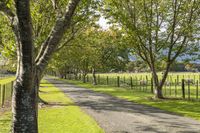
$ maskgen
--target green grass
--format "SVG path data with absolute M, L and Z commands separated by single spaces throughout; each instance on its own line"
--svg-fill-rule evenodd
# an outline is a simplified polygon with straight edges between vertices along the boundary
M 0 84 L 6 84 L 14 80 L 16 78 L 14 77 L 10 77 L 6 78 L 0 79 Z
M 42 86 L 40 96 L 45 100 L 52 104 L 49 106 L 39 109 L 39 132 L 42 133 L 104 133 L 104 132 L 91 117 L 90 117 L 77 106 L 58 89 L 51 84 L 47 83 L 42 83 L 41 86 Z M 11 113 L 9 112 L 4 114 L 4 115 L 0 117 L 0 133 L 8 133 L 10 127 Z
M 181 98 L 182 98 L 182 79 L 185 79 L 185 96 L 186 98 L 197 99 L 199 97 L 200 99 L 200 74 L 198 73 L 188 73 L 184 72 L 186 73 L 169 73 L 169 75 L 163 87 L 163 92 L 164 96 L 168 97 Z M 132 83 L 132 88 L 139 91 L 143 91 L 151 93 L 151 85 L 152 83 L 151 78 L 151 74 L 149 73 L 104 73 L 102 74 L 97 74 L 97 78 L 98 84 L 103 85 L 107 85 L 108 83 L 110 87 L 111 86 L 116 87 L 118 83 L 117 84 L 118 80 L 117 77 L 119 77 L 119 83 L 121 87 L 126 88 L 130 88 Z M 92 82 L 93 81 L 91 73 L 87 75 L 88 82 Z M 159 78 L 161 79 L 162 74 L 160 73 L 158 73 Z M 192 81 L 188 84 L 188 80 Z
M 104 93 L 117 97 L 131 101 L 132 101 L 143 104 L 159 108 L 167 111 L 176 113 L 180 115 L 190 117 L 195 119 L 200 120 L 200 102 L 196 102 L 179 100 L 168 100 L 170 99 L 162 100 L 158 100 L 152 99 L 153 95 L 154 94 L 141 92 L 137 91 L 134 91 L 130 89 L 120 88 L 101 85 L 94 86 L 89 83 L 83 83 L 79 81 L 77 81 L 67 80 L 68 83 L 71 83 L 81 87 L 88 88 L 98 92 Z
M 105 77 L 108 76 L 111 78 L 116 78 L 118 76 L 121 78 L 131 78 L 129 77 L 137 78 L 138 80 L 142 79 L 140 80 L 146 80 L 146 78 L 151 79 L 152 75 L 151 73 L 144 72 L 142 73 L 103 73 L 97 74 L 101 77 Z M 188 72 L 170 72 L 168 75 L 167 81 L 173 81 L 174 83 L 175 79 L 181 81 L 181 79 L 191 79 L 195 81 L 196 80 L 200 80 L 200 73 Z M 158 72 L 158 76 L 160 80 L 163 74 L 160 72 Z M 89 75 L 91 75 L 90 73 Z

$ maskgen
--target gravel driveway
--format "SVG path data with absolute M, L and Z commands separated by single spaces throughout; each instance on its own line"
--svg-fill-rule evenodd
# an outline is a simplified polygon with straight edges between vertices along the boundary
M 200 133 L 200 122 L 192 119 L 176 115 L 175 114 L 160 110 L 159 109 L 135 103 L 113 97 L 109 95 L 100 93 L 87 89 L 78 87 L 70 84 L 66 84 L 65 82 L 52 79 L 47 79 L 52 83 L 59 88 L 77 104 L 83 110 L 97 121 L 98 124 L 104 129 L 106 133 Z

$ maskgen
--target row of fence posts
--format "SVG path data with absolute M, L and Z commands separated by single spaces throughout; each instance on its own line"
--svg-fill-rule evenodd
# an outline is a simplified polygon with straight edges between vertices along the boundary
M 10 81 L 12 82 L 7 84 L 11 84 L 10 87 L 11 88 L 7 88 L 6 84 L 0 84 L 0 107 L 2 107 L 3 109 L 6 100 L 8 100 L 6 99 L 12 97 L 13 87 L 13 81 Z M 5 95 L 8 93 L 7 89 L 10 89 L 10 94 L 7 95 L 9 96 Z
M 191 98 L 191 87 L 190 89 L 191 84 L 190 82 L 186 82 L 185 78 L 184 80 L 183 78 L 181 81 L 181 89 L 182 95 L 181 93 L 183 99 L 186 99 L 186 84 L 187 86 L 187 99 L 190 100 Z M 140 82 L 140 81 L 139 78 L 132 79 L 134 78 L 132 77 L 130 77 L 130 81 L 129 81 L 128 85 L 132 90 L 134 87 L 135 86 L 141 88 L 138 90 L 142 90 L 142 86 L 143 87 L 143 91 L 145 91 L 145 85 L 143 85 L 140 83 L 138 84 L 138 80 Z M 152 77 L 149 81 L 147 76 L 146 75 L 146 89 L 147 91 L 147 87 L 150 86 L 150 92 L 153 93 L 154 93 L 154 83 Z M 120 76 L 117 76 L 115 81 L 116 87 L 124 87 L 122 86 L 121 86 L 121 82 L 126 83 L 127 79 L 122 79 L 123 81 L 120 80 Z M 174 94 L 176 98 L 178 94 L 177 92 L 177 88 L 179 84 L 179 77 L 178 75 L 176 80 L 175 78 L 174 87 Z M 199 81 L 196 81 L 196 85 L 195 83 L 196 89 L 196 99 L 199 99 Z M 110 85 L 110 80 L 109 76 L 105 76 L 107 77 L 104 77 L 104 85 Z M 171 87 L 173 83 L 170 82 L 168 86 L 169 86 L 169 93 L 170 97 L 172 95 L 172 91 Z M 100 75 L 97 75 L 97 84 L 102 84 Z M 89 77 L 87 74 L 86 78 L 86 82 L 91 82 Z M 166 93 L 166 83 L 163 88 L 163 93 L 167 94 Z M 82 80 L 82 78 L 81 74 L 80 74 L 77 79 Z M 73 79 L 73 77 L 70 77 L 70 79 Z M 114 79 L 113 77 L 112 80 Z M 135 81 L 135 85 L 134 83 Z

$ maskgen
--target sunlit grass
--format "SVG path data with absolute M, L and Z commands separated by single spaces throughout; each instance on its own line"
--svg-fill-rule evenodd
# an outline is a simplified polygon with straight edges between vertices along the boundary
M 8 78 L 4 78 L 0 79 L 0 84 L 5 84 L 10 82 L 16 79 L 14 78 L 16 77 L 6 77 Z
M 42 107 L 39 111 L 39 132 L 42 133 L 104 133 L 104 132 L 91 117 L 90 117 L 77 106 L 68 98 L 57 88 L 53 86 L 53 85 L 46 82 L 41 83 L 41 89 L 39 90 L 43 91 L 40 94 L 41 98 L 49 102 L 50 105 Z M 0 133 L 8 133 L 10 129 L 11 118 L 11 114 L 12 113 L 8 112 L 0 116 Z
M 71 83 L 81 87 L 88 88 L 95 91 L 108 94 L 110 95 L 131 101 L 143 104 L 148 105 L 159 108 L 163 110 L 164 110 L 177 113 L 178 114 L 200 120 L 200 102 L 196 101 L 186 101 L 174 99 L 156 100 L 152 98 L 154 94 L 141 92 L 140 91 L 136 91 L 129 89 L 114 87 L 99 85 L 95 86 L 89 83 L 83 83 L 79 81 L 77 81 L 67 80 L 68 83 Z

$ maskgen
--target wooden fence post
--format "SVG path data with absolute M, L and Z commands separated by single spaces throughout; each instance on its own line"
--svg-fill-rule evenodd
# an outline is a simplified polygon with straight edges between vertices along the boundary
M 107 75 L 106 80 L 107 85 L 109 85 L 109 77 Z
M 196 99 L 198 99 L 199 87 L 198 89 L 199 85 L 199 83 L 197 79 L 196 86 Z
M 136 85 L 136 89 L 138 86 L 138 78 L 136 76 L 136 81 L 135 79 Z
M 148 80 L 148 76 L 146 74 L 146 89 L 145 87 L 146 91 L 147 93 L 148 91 L 148 85 L 149 81 Z
M 117 87 L 120 87 L 120 78 L 121 77 L 117 76 Z
M 130 78 L 130 82 L 131 90 L 133 87 L 133 81 L 131 76 Z
M 190 93 L 191 95 L 190 90 L 190 81 L 188 81 L 188 100 L 190 100 Z
M 177 75 L 177 82 L 179 86 L 179 75 Z
M 2 103 L 2 85 L 0 83 L 0 106 Z
M 153 93 L 154 88 L 152 87 L 154 87 L 153 78 L 151 78 L 151 92 L 153 95 L 154 91 Z
M 184 79 L 182 79 L 182 96 L 184 100 L 185 98 L 185 86 Z
M 171 95 L 171 81 L 170 79 L 169 85 L 170 97 Z
M 4 83 L 2 93 L 2 108 L 4 106 L 5 98 L 5 88 L 6 90 L 5 86 L 6 87 Z
M 100 84 L 100 75 L 98 75 L 98 84 Z
M 11 81 L 11 97 L 13 94 L 14 82 L 15 81 Z
M 176 78 L 175 81 L 175 97 L 177 97 L 177 83 L 178 83 Z

